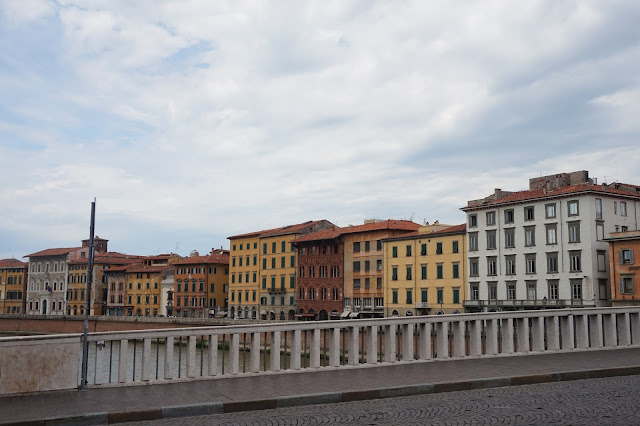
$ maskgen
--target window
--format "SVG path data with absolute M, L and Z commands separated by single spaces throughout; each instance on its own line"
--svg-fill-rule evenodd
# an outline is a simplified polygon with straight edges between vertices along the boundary
M 613 205 L 614 209 L 614 214 L 617 214 L 617 201 L 614 201 Z
M 395 281 L 398 279 L 397 276 L 397 267 L 395 266 L 393 267 L 392 268 L 392 280 Z
M 353 245 L 353 252 L 360 252 L 360 242 L 354 242 Z
M 382 249 L 382 241 L 380 240 L 376 240 L 376 249 L 377 251 L 381 251 Z
M 276 259 L 274 256 L 271 260 L 271 268 L 274 269 L 276 268 Z
M 545 217 L 548 219 L 557 217 L 556 216 L 556 204 L 554 203 L 552 204 L 546 204 L 545 207 Z
M 409 304 L 413 303 L 412 300 L 412 291 L 411 289 L 407 289 L 406 292 L 406 303 Z
M 578 279 L 573 279 L 571 280 L 570 280 L 572 291 L 572 299 L 577 300 L 581 300 L 582 298 L 582 280 Z
M 453 241 L 452 244 L 452 252 L 454 253 L 458 253 L 459 251 L 459 247 L 458 241 Z
M 497 258 L 495 257 L 487 257 L 487 274 L 490 275 L 497 275 Z
M 619 264 L 633 264 L 634 260 L 633 251 L 629 249 L 623 249 L 619 251 Z
M 453 303 L 457 304 L 460 303 L 460 289 L 458 288 L 453 288 Z
M 530 221 L 534 220 L 534 206 L 526 206 L 528 207 L 524 207 L 524 215 L 525 221 Z
M 571 251 L 569 252 L 570 262 L 570 272 L 580 272 L 581 270 L 581 252 L 579 251 Z
M 370 241 L 365 241 L 365 252 L 369 252 L 370 250 Z
M 377 259 L 376 262 L 376 270 L 381 271 L 382 269 L 382 259 Z
M 516 272 L 516 259 L 515 255 L 507 255 L 509 256 L 505 256 L 505 258 L 506 272 L 505 270 L 506 275 L 514 275 Z
M 256 266 L 257 264 L 257 255 L 253 255 L 253 266 Z M 214 269 L 214 274 L 215 272 L 215 267 Z
M 443 249 L 442 242 L 438 242 L 436 245 L 436 254 L 441 254 L 443 253 Z
M 555 224 L 548 224 L 550 225 L 546 225 L 546 241 L 547 245 L 552 245 L 557 244 L 557 225 Z
M 267 259 L 265 258 L 263 258 L 262 267 L 263 269 L 267 269 Z
M 627 216 L 627 207 L 626 202 L 622 201 L 620 203 L 620 215 L 623 216 Z
M 376 287 L 377 289 L 381 289 L 382 287 L 382 277 L 377 277 L 376 280 Z
M 479 276 L 479 262 L 478 258 L 469 258 L 469 276 L 475 277 Z
M 551 252 L 546 254 L 547 256 L 547 272 L 550 273 L 558 273 L 558 253 L 556 252 Z
M 272 254 L 275 254 L 277 250 L 277 244 L 274 240 L 271 245 L 272 245 L 271 250 Z
M 478 249 L 478 234 L 477 232 L 475 233 L 470 233 L 469 236 L 469 251 L 477 251 Z
M 360 279 L 354 279 L 353 282 L 353 288 L 356 289 L 360 289 Z
M 365 289 L 369 289 L 370 287 L 370 278 L 365 278 Z
M 295 287 L 295 275 L 290 275 L 290 289 L 294 289 Z
M 490 250 L 492 249 L 496 249 L 496 233 L 495 229 L 490 231 L 486 231 L 487 239 L 487 249 Z
M 548 280 L 548 288 L 549 300 L 558 300 L 558 280 Z
M 421 265 L 421 279 L 425 280 L 426 278 L 427 280 L 427 265 Z
M 286 250 L 286 243 L 285 241 L 281 241 L 281 251 L 284 253 Z
M 267 244 L 265 243 L 263 243 L 263 254 L 266 255 L 267 253 Z
M 525 246 L 535 246 L 535 226 L 529 226 L 524 228 L 525 230 Z
M 444 264 L 440 263 L 436 265 L 437 273 L 436 279 L 443 279 L 443 265 Z
M 411 280 L 412 278 L 412 266 L 410 265 L 406 265 L 406 278 L 407 280 Z
M 474 300 L 479 300 L 479 285 L 476 283 L 472 283 L 470 284 L 471 294 L 471 299 Z
M 458 263 L 454 263 L 452 266 L 452 274 L 453 278 L 459 278 L 459 265 Z
M 398 257 L 397 246 L 393 246 L 392 249 L 392 257 L 396 258 Z
M 513 228 L 507 228 L 509 229 L 505 229 L 505 248 L 511 248 L 515 247 L 515 229 Z
M 497 300 L 497 283 L 493 282 L 489 283 L 488 284 L 488 292 L 489 300 Z
M 536 282 L 534 281 L 527 281 L 526 285 L 527 291 L 527 300 L 536 300 Z
M 507 287 L 507 299 L 510 300 L 515 300 L 516 298 L 516 284 L 514 281 L 510 281 L 506 283 Z
M 536 255 L 534 254 L 527 254 L 526 257 L 526 273 L 529 274 L 535 274 L 536 272 Z
M 507 223 L 513 223 L 514 221 L 514 210 L 512 209 L 506 209 L 508 210 L 504 210 L 504 222 Z
M 353 272 L 360 272 L 360 261 L 354 261 L 353 264 Z
M 282 256 L 281 259 L 281 268 L 285 268 L 286 262 L 286 260 L 285 256 Z
M 568 216 L 575 216 L 579 215 L 579 203 L 577 200 L 567 201 L 568 212 Z
M 489 225 L 495 225 L 495 211 L 490 211 L 486 213 L 486 224 Z
M 569 237 L 569 242 L 572 243 L 576 243 L 580 242 L 580 222 L 570 222 L 568 223 Z
M 291 255 L 290 258 L 290 267 L 295 267 L 295 255 Z
M 606 272 L 606 252 L 598 249 L 597 254 L 597 270 L 599 271 Z
M 409 257 L 411 256 L 412 251 L 412 247 L 411 245 L 407 245 L 406 248 L 406 256 Z
M 426 288 L 422 288 L 421 291 L 421 303 L 427 303 L 428 290 Z
M 444 303 L 443 296 L 443 288 L 437 288 L 437 303 L 440 304 Z
M 477 214 L 470 214 L 469 217 L 469 227 L 477 227 Z
M 428 244 L 425 243 L 421 244 L 421 255 L 423 255 L 423 256 L 427 254 L 427 245 Z
M 634 277 L 632 276 L 624 276 L 619 279 L 620 291 L 621 294 L 633 294 L 634 292 L 634 280 L 633 282 Z
M 397 304 L 398 302 L 398 289 L 393 289 L 392 292 L 392 302 L 393 304 Z
M 597 220 L 601 220 L 602 218 L 602 201 L 600 198 L 596 198 L 595 201 L 596 218 Z

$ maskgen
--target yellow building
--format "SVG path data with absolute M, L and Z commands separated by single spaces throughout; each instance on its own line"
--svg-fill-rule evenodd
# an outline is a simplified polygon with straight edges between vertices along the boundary
M 142 258 L 142 265 L 133 267 L 126 270 L 126 277 L 125 286 L 127 294 L 126 295 L 126 315 L 149 316 L 155 316 L 160 313 L 162 300 L 162 287 L 161 285 L 163 278 L 169 274 L 173 275 L 174 263 L 182 258 L 176 254 L 162 254 Z
M 405 316 L 463 312 L 462 302 L 466 297 L 466 247 L 465 243 L 466 225 L 441 225 L 437 222 L 432 225 L 421 226 L 418 231 L 398 237 L 384 239 L 384 266 L 385 316 Z
M 228 266 L 229 270 L 228 281 L 228 314 L 229 318 L 257 318 L 259 307 L 259 272 L 260 268 L 259 261 L 260 253 L 259 248 L 260 234 L 267 231 L 256 232 L 228 237 L 230 241 L 230 257 Z
M 26 288 L 28 275 L 28 263 L 20 261 L 16 259 L 2 259 L 0 262 L 0 314 L 25 314 Z

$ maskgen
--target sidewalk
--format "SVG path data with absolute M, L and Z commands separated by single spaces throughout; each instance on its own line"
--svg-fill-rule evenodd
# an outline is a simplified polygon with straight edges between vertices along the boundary
M 183 416 L 254 410 L 292 406 L 349 401 L 471 389 L 623 375 L 640 374 L 640 348 L 621 349 L 469 359 L 460 359 L 405 363 L 363 368 L 322 369 L 312 372 L 257 375 L 164 384 L 101 388 L 81 391 L 64 391 L 26 396 L 0 397 L 0 424 L 104 424 Z

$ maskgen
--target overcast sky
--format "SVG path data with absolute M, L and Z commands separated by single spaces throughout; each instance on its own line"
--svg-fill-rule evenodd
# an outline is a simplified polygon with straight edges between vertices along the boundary
M 640 183 L 640 7 L 639 1 L 511 1 L 133 1 L 0 0 L 0 258 L 23 256 L 46 248 L 76 246 L 89 235 L 90 202 L 97 197 L 96 235 L 110 240 L 109 250 L 137 254 L 208 252 L 212 247 L 229 246 L 226 236 L 322 218 L 341 226 L 361 223 L 366 218 L 393 218 L 459 224 L 465 217 L 459 208 L 498 189 L 526 190 L 529 177 L 585 169 L 600 181 Z

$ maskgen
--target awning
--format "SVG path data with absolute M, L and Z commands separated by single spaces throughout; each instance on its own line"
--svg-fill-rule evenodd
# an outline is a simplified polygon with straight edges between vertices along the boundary
M 359 314 L 358 312 L 353 312 L 355 313 L 352 313 L 348 316 L 351 318 L 357 318 Z
M 300 314 L 296 314 L 295 317 L 315 317 L 315 314 L 313 313 L 304 313 Z
M 341 315 L 340 313 L 340 317 L 342 318 L 345 318 L 349 316 L 350 312 L 351 311 L 344 311 L 344 313 L 343 311 Z
M 268 312 L 264 309 L 262 309 L 260 313 L 262 315 L 266 315 L 267 313 Z

